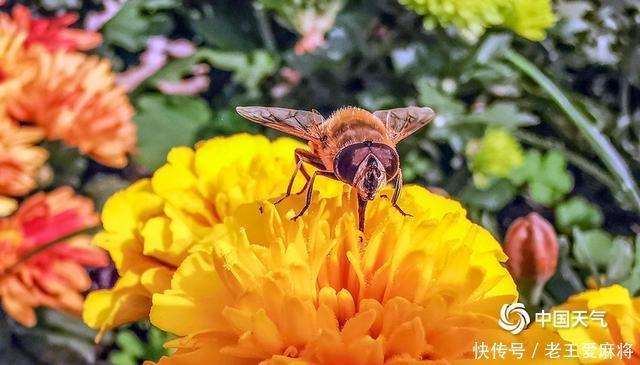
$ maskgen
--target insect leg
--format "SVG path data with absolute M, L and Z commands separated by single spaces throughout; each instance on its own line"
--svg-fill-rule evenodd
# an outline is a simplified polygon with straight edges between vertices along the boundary
M 397 204 L 403 184 L 403 182 L 402 173 L 400 169 L 398 170 L 398 174 L 396 177 L 394 192 L 391 202 L 393 207 L 397 210 L 404 216 L 412 216 L 412 215 L 405 212 L 399 207 L 398 202 Z
M 297 155 L 295 155 L 303 161 L 321 170 L 325 170 L 325 167 L 317 156 L 308 151 L 300 149 L 296 150 Z M 300 191 L 295 194 L 298 195 L 302 193 L 308 189 L 309 181 L 310 183 L 310 178 L 307 172 L 303 165 L 301 170 L 303 174 L 305 174 L 306 179 L 306 183 Z
M 292 175 L 288 184 L 286 192 L 283 196 L 276 200 L 274 204 L 278 204 L 286 198 L 290 196 L 293 184 L 299 170 L 302 173 L 306 180 L 305 187 L 306 187 L 310 180 L 310 176 L 304 167 L 303 162 L 306 162 L 305 153 L 309 153 L 307 151 L 300 149 L 296 149 L 294 153 L 296 165 L 296 167 Z
M 291 219 L 295 221 L 307 211 L 311 203 L 313 190 L 313 186 L 315 178 L 319 175 L 336 179 L 334 173 L 330 171 L 320 170 L 316 170 L 309 181 L 307 190 L 306 201 L 304 206 L 300 212 L 294 217 Z

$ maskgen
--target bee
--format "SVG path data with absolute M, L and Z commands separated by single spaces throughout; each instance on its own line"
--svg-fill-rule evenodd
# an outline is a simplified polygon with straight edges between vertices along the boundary
M 403 215 L 408 216 L 398 204 L 403 182 L 396 145 L 402 140 L 434 119 L 435 113 L 429 107 L 410 107 L 376 111 L 372 113 L 358 107 L 345 107 L 335 111 L 327 120 L 316 110 L 309 111 L 297 110 L 274 107 L 246 106 L 236 108 L 237 112 L 246 119 L 298 137 L 308 141 L 310 151 L 303 149 L 296 149 L 294 153 L 296 165 L 284 195 L 274 203 L 277 204 L 290 195 L 295 178 L 299 171 L 307 180 L 299 195 L 306 190 L 306 204 L 293 219 L 294 221 L 305 213 L 311 204 L 314 183 L 317 176 L 323 176 L 349 184 L 357 190 L 358 204 L 358 229 L 364 233 L 365 213 L 367 202 L 373 200 L 380 189 L 395 178 L 394 193 L 390 203 Z M 308 174 L 304 164 L 308 164 L 316 168 L 313 174 Z

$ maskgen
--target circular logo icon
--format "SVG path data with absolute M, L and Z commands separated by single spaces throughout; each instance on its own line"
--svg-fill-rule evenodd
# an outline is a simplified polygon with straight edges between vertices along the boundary
M 526 312 L 524 304 L 520 303 L 513 303 L 511 304 L 504 304 L 501 309 L 500 314 L 500 318 L 498 322 L 499 326 L 503 329 L 508 331 L 515 335 L 516 335 L 523 331 L 530 323 L 530 315 Z M 518 317 L 517 321 L 513 322 L 509 319 L 513 313 Z

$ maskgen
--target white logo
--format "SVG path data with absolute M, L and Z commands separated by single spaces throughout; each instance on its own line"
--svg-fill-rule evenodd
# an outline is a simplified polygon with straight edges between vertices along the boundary
M 526 312 L 524 304 L 520 303 L 514 303 L 512 304 L 504 304 L 501 309 L 500 314 L 500 318 L 498 322 L 499 326 L 503 329 L 508 331 L 515 335 L 516 335 L 523 331 L 530 323 L 530 315 Z M 511 322 L 509 318 L 511 314 L 515 314 L 519 317 L 516 323 Z

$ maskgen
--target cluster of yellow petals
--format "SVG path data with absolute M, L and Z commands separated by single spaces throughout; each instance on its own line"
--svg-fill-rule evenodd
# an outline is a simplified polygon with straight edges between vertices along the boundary
M 74 17 L 63 17 L 51 20 L 38 19 L 33 21 L 25 8 L 19 7 L 19 11 L 14 11 L 13 17 L 8 14 L 0 14 L 0 102 L 9 117 L 20 122 L 32 124 L 42 129 L 48 139 L 61 140 L 106 165 L 114 167 L 124 167 L 127 162 L 127 154 L 134 151 L 136 139 L 135 126 L 132 121 L 134 110 L 129 102 L 124 89 L 117 85 L 108 60 L 73 51 L 78 48 L 93 46 L 100 40 L 99 35 L 65 28 Z
M 581 363 L 586 364 L 618 365 L 627 364 L 640 364 L 640 298 L 632 298 L 626 288 L 618 285 L 610 287 L 587 291 L 570 297 L 567 302 L 553 309 L 555 310 L 592 312 L 597 311 L 604 312 L 607 327 L 603 328 L 598 320 L 590 319 L 586 321 L 587 326 L 580 325 L 564 329 L 556 329 L 559 334 L 565 341 L 576 344 Z M 598 347 L 603 344 L 612 344 L 616 347 L 621 344 L 631 344 L 633 353 L 629 359 L 623 356 L 616 356 L 612 359 L 595 358 L 587 354 L 585 344 L 596 344 Z
M 26 326 L 33 326 L 36 322 L 35 307 L 45 306 L 76 315 L 80 314 L 84 299 L 82 293 L 90 288 L 91 280 L 85 268 L 104 266 L 108 264 L 108 259 L 104 251 L 90 244 L 90 236 L 86 234 L 72 237 L 47 248 L 46 254 L 33 254 L 46 245 L 77 231 L 96 225 L 99 220 L 90 199 L 75 195 L 70 187 L 63 187 L 49 193 L 39 193 L 25 200 L 15 214 L 8 218 L 0 218 L 0 299 L 3 309 L 14 319 Z
M 354 213 L 356 202 L 348 186 L 340 196 L 323 198 L 318 196 L 306 215 L 294 223 L 291 218 L 304 202 L 304 197 L 294 196 L 275 206 L 267 200 L 244 205 L 213 228 L 212 233 L 195 246 L 173 276 L 170 289 L 154 295 L 150 318 L 154 325 L 182 337 L 166 344 L 177 352 L 160 360 L 161 365 L 192 364 L 403 364 L 464 363 L 473 360 L 473 346 L 476 341 L 511 343 L 515 338 L 497 326 L 497 318 L 501 305 L 516 300 L 517 292 L 513 281 L 502 263 L 507 259 L 498 242 L 485 230 L 469 221 L 459 203 L 436 195 L 416 186 L 407 186 L 399 203 L 415 217 L 403 217 L 384 198 L 372 202 L 367 211 L 365 236 L 358 231 Z M 528 336 L 518 338 L 520 342 L 539 340 L 537 331 Z
M 293 150 L 304 145 L 291 139 L 283 138 L 271 143 L 266 137 L 242 134 L 227 138 L 219 137 L 199 144 L 195 150 L 185 147 L 174 148 L 168 155 L 168 163 L 156 171 L 151 179 L 144 179 L 111 197 L 106 204 L 102 213 L 103 231 L 96 236 L 95 243 L 109 251 L 121 277 L 112 289 L 93 292 L 88 296 L 84 314 L 85 322 L 92 327 L 107 330 L 120 324 L 145 318 L 151 305 L 151 296 L 169 287 L 172 274 L 188 254 L 192 246 L 210 233 L 212 227 L 234 211 L 239 206 L 246 203 L 277 196 L 285 191 L 294 165 Z M 300 189 L 302 182 L 298 181 L 295 186 Z
M 36 175 L 48 157 L 47 151 L 36 145 L 44 138 L 44 134 L 40 129 L 31 127 L 21 127 L 12 120 L 0 117 L 0 218 L 9 214 L 16 208 L 16 202 L 9 197 L 24 196 L 37 186 Z

